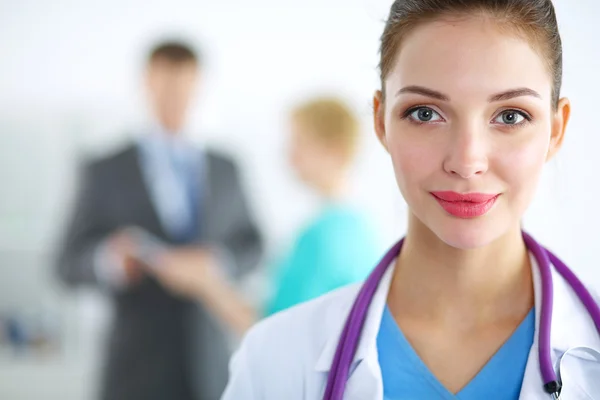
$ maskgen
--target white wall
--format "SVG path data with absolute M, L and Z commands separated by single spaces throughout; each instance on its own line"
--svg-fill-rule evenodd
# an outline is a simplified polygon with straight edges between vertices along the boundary
M 378 38 L 390 1 L 382 0 L 225 1 L 149 1 L 129 0 L 87 1 L 63 0 L 50 2 L 26 0 L 18 2 L 0 1 L 0 119 L 6 132 L 0 136 L 6 156 L 2 165 L 21 166 L 19 183 L 8 198 L 3 195 L 0 211 L 12 215 L 12 224 L 0 224 L 0 243 L 20 249 L 37 234 L 21 228 L 22 235 L 14 235 L 15 223 L 14 203 L 19 203 L 20 214 L 41 215 L 25 182 L 35 182 L 38 177 L 15 149 L 36 155 L 44 167 L 45 198 L 60 204 L 64 186 L 52 187 L 68 174 L 69 157 L 81 149 L 99 151 L 123 137 L 124 132 L 142 120 L 139 90 L 139 68 L 148 45 L 163 32 L 179 33 L 197 39 L 207 58 L 206 80 L 197 106 L 192 115 L 192 130 L 204 138 L 238 155 L 242 160 L 259 217 L 273 241 L 293 230 L 310 201 L 290 179 L 284 166 L 285 108 L 307 93 L 334 91 L 348 96 L 365 121 L 365 150 L 358 170 L 359 203 L 369 207 L 388 239 L 403 231 L 404 207 L 395 190 L 388 161 L 373 139 L 370 124 L 370 96 L 377 85 L 376 67 Z M 576 9 L 570 1 L 562 0 L 557 3 L 565 50 L 565 73 L 564 94 L 572 98 L 574 113 L 565 147 L 556 166 L 550 165 L 548 177 L 527 219 L 527 226 L 590 278 L 595 271 L 591 264 L 594 234 L 587 233 L 600 218 L 592 206 L 598 190 L 592 183 L 599 163 L 593 153 L 600 139 L 594 133 L 595 94 L 600 89 L 599 72 L 600 4 L 592 0 L 578 0 Z M 42 242 L 52 232 L 33 222 L 26 224 L 46 233 L 38 239 Z M 287 206 L 286 197 L 298 198 L 297 212 Z M 389 214 L 396 215 L 398 226 L 390 227 Z M 5 167 L 1 182 L 12 179 Z M 46 214 L 58 216 L 46 205 Z M 7 119 L 12 129 L 5 129 Z
M 0 2 L 0 185 L 3 194 L 0 198 L 0 308 L 34 308 L 60 297 L 48 284 L 51 250 L 67 210 L 66 195 L 72 184 L 73 166 L 80 152 L 102 152 L 124 140 L 126 129 L 135 128 L 144 118 L 139 90 L 139 69 L 147 47 L 160 33 L 173 31 L 196 37 L 208 60 L 205 81 L 197 107 L 193 111 L 192 129 L 200 138 L 237 155 L 243 165 L 253 203 L 272 249 L 291 234 L 310 210 L 313 201 L 291 178 L 285 166 L 285 109 L 298 98 L 318 92 L 338 92 L 348 98 L 365 121 L 365 150 L 357 167 L 357 201 L 369 209 L 390 242 L 404 230 L 403 205 L 393 183 L 392 169 L 368 130 L 371 95 L 377 84 L 377 39 L 381 28 L 377 8 L 369 1 L 254 1 L 108 1 Z M 71 356 L 46 363 L 26 359 L 16 363 L 0 359 L 0 398 L 21 399 L 39 398 L 84 399 L 94 392 L 97 339 L 107 311 L 96 298 L 86 296 L 75 305 L 68 303 L 67 325 L 75 328 L 67 345 Z
M 148 2 L 111 0 L 106 2 L 22 2 L 8 6 L 0 18 L 0 36 L 13 39 L 0 42 L 0 52 L 3 60 L 0 73 L 0 107 L 14 119 L 15 112 L 24 119 L 40 111 L 70 124 L 63 135 L 54 135 L 53 140 L 63 142 L 71 152 L 79 146 L 93 150 L 118 140 L 125 128 L 134 127 L 140 119 L 139 68 L 148 44 L 161 32 L 182 32 L 198 40 L 207 55 L 206 79 L 198 105 L 192 114 L 192 128 L 205 139 L 238 154 L 244 163 L 258 212 L 271 238 L 292 230 L 297 212 L 288 208 L 282 196 L 299 196 L 298 210 L 308 201 L 286 175 L 283 153 L 286 135 L 284 119 L 286 109 L 297 98 L 317 92 L 335 92 L 347 96 L 368 125 L 370 114 L 370 97 L 377 83 L 377 42 L 380 26 L 374 7 L 366 1 L 305 1 L 301 3 L 277 1 L 203 1 Z M 373 203 L 373 192 L 381 195 L 376 207 L 370 207 L 384 222 L 394 202 L 388 162 L 372 138 L 370 130 L 366 129 L 365 154 L 359 170 L 366 204 Z
M 597 206 L 600 195 L 600 137 L 597 126 L 598 98 L 600 91 L 600 23 L 600 3 L 593 0 L 555 1 L 563 41 L 564 53 L 564 74 L 563 95 L 571 99 L 573 113 L 563 148 L 556 160 L 548 165 L 540 190 L 525 219 L 526 227 L 540 240 L 556 251 L 566 262 L 591 284 L 600 289 L 600 260 L 597 253 L 600 223 L 600 210 Z

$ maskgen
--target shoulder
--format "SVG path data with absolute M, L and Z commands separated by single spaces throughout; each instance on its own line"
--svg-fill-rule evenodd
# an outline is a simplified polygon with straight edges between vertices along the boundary
M 271 344 L 273 339 L 283 345 L 294 343 L 303 345 L 305 349 L 312 348 L 311 344 L 319 347 L 321 341 L 326 339 L 340 327 L 340 331 L 347 312 L 353 303 L 354 299 L 360 288 L 360 284 L 352 284 L 330 292 L 315 299 L 290 308 L 275 314 L 259 322 L 248 333 L 245 341 L 247 347 L 253 347 L 257 344 L 261 344 L 267 341 Z
M 213 149 L 209 149 L 205 151 L 205 155 L 206 161 L 211 169 L 227 172 L 231 174 L 237 174 L 237 164 L 231 156 L 219 151 Z
M 599 307 L 600 307 L 600 292 L 597 290 L 597 286 L 589 289 L 591 295 L 594 300 Z
M 86 177 L 100 177 L 112 173 L 116 170 L 121 170 L 126 166 L 137 161 L 138 153 L 138 148 L 134 143 L 130 143 L 101 156 L 98 156 L 85 160 L 83 164 L 83 170 Z
M 376 258 L 383 248 L 379 243 L 379 239 L 377 231 L 366 216 L 358 210 L 344 207 L 330 207 L 322 212 L 302 233 L 301 238 L 306 242 L 318 247 L 325 247 L 329 254 L 340 254 L 351 257 L 357 254 L 363 254 Z
M 341 204 L 343 205 L 331 205 L 325 208 L 315 223 L 314 228 L 325 231 L 337 231 L 344 232 L 348 234 L 359 234 L 370 233 L 374 230 L 368 217 L 362 210 L 351 206 Z
M 265 385 L 269 382 L 277 381 L 277 376 L 288 382 L 292 375 L 301 380 L 306 373 L 306 368 L 313 370 L 326 343 L 333 338 L 337 338 L 342 330 L 346 317 L 360 288 L 360 284 L 353 284 L 331 292 L 316 299 L 299 305 L 278 313 L 256 324 L 247 334 L 238 353 L 242 354 L 249 372 L 244 372 L 256 374 L 253 378 L 260 385 Z

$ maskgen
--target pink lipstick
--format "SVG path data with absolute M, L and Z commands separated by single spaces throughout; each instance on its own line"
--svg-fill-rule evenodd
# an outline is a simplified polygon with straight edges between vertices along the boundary
M 467 193 L 463 194 L 450 191 L 442 191 L 438 192 L 430 192 L 446 212 L 456 217 L 463 218 L 473 218 L 481 216 L 487 213 L 492 208 L 500 194 Z

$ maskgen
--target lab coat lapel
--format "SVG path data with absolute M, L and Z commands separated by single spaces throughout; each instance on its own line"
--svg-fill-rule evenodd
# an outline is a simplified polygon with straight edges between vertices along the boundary
M 381 400 L 383 397 L 383 386 L 377 351 L 377 338 L 382 317 L 388 294 L 395 263 L 395 259 L 382 278 L 368 311 L 368 313 L 357 350 L 353 365 L 354 371 L 351 370 L 351 374 L 347 383 L 344 400 Z
M 383 385 L 380 367 L 377 360 L 377 354 L 375 348 L 375 357 L 369 356 L 358 363 L 355 370 L 350 377 L 347 383 L 344 400 L 379 400 L 383 399 Z
M 551 396 L 545 392 L 543 385 L 544 385 L 539 365 L 539 357 L 537 349 L 537 343 L 534 343 L 530 352 L 522 385 L 520 396 L 520 400 L 547 400 L 551 399 Z
M 395 259 L 383 276 L 370 305 L 355 356 L 351 368 L 345 391 L 344 400 L 381 400 L 383 396 L 383 387 L 377 352 L 376 340 L 393 273 L 395 263 Z M 340 335 L 346 321 L 347 315 L 358 293 L 359 287 L 356 294 L 352 296 L 350 304 L 346 304 L 343 309 L 337 310 L 335 317 L 342 315 L 338 329 L 330 333 L 325 345 L 318 358 L 315 367 L 315 372 L 323 373 L 325 383 L 337 348 Z
M 543 385 L 544 385 L 539 364 L 538 342 L 539 336 L 540 315 L 542 294 L 541 291 L 541 276 L 535 258 L 530 256 L 534 286 L 535 306 L 536 320 L 533 344 L 530 351 L 522 385 L 520 397 L 521 400 L 547 400 L 551 398 L 544 390 Z M 553 359 L 553 363 L 556 361 Z
M 581 346 L 600 351 L 600 338 L 592 320 L 587 311 L 573 290 L 557 271 L 552 267 L 553 289 L 554 294 L 551 333 L 552 361 L 555 369 L 558 373 L 561 357 L 570 349 Z M 538 266 L 533 256 L 531 262 L 535 293 L 536 319 L 536 329 L 533 343 L 526 368 L 520 396 L 521 400 L 547 400 L 552 397 L 544 391 L 544 384 L 539 364 L 538 340 L 541 303 L 541 279 Z M 592 399 L 582 392 L 574 385 L 565 379 L 563 383 L 563 391 L 561 395 L 561 400 L 588 400 Z

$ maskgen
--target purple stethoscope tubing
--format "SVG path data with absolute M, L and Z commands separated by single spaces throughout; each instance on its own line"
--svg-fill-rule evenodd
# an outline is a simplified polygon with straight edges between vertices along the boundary
M 526 246 L 536 259 L 539 268 L 542 286 L 542 295 L 538 338 L 540 371 L 544 382 L 544 390 L 556 398 L 560 395 L 561 385 L 554 370 L 551 355 L 551 331 L 553 300 L 553 288 L 551 264 L 556 270 L 568 283 L 582 302 L 600 334 L 600 308 L 591 294 L 576 276 L 559 258 L 536 242 L 528 233 L 522 232 Z M 342 400 L 349 372 L 360 338 L 361 332 L 365 322 L 369 307 L 380 282 L 388 267 L 400 252 L 404 239 L 402 239 L 387 252 L 362 286 L 348 315 L 342 332 L 339 339 L 335 355 L 329 373 L 323 400 Z

